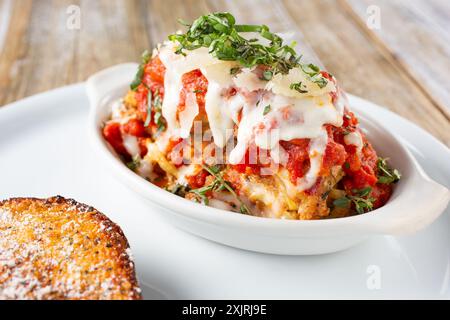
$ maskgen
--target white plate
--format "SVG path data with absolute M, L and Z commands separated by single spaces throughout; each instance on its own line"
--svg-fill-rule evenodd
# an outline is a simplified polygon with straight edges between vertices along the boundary
M 163 221 L 156 209 L 151 207 L 114 179 L 108 171 L 99 164 L 87 142 L 86 123 L 89 106 L 82 83 L 26 99 L 0 109 L 0 198 L 27 196 L 46 197 L 59 194 L 94 206 L 120 225 L 129 240 L 136 259 L 139 277 L 144 286 L 144 297 L 149 298 L 238 298 L 296 298 L 450 298 L 450 209 L 429 227 L 412 236 L 398 237 L 375 237 L 351 249 L 338 253 L 320 256 L 303 257 L 266 255 L 239 250 L 209 242 L 178 230 Z M 350 104 L 366 105 L 400 136 L 430 176 L 445 186 L 450 187 L 450 151 L 430 135 L 409 122 L 383 109 L 356 97 L 351 97 Z M 417 201 L 427 201 L 419 196 Z
M 385 125 L 381 119 L 374 116 L 367 104 L 353 104 L 352 108 L 361 122 L 361 126 L 380 155 L 389 155 L 390 161 L 403 175 L 387 204 L 372 213 L 337 219 L 328 219 L 304 221 L 284 219 L 256 218 L 248 215 L 236 214 L 191 202 L 170 193 L 150 183 L 127 168 L 106 142 L 101 132 L 105 122 L 110 116 L 111 110 L 110 101 L 123 96 L 129 88 L 129 83 L 134 76 L 137 64 L 128 63 L 117 65 L 101 71 L 88 79 L 86 83 L 87 93 L 90 101 L 91 109 L 88 121 L 89 141 L 100 162 L 109 167 L 110 172 L 131 189 L 145 199 L 161 208 L 160 213 L 177 227 L 207 239 L 227 245 L 256 252 L 289 255 L 306 255 L 332 253 L 349 248 L 374 235 L 401 235 L 414 233 L 424 228 L 434 221 L 446 208 L 450 200 L 450 190 L 431 180 L 420 167 L 412 155 L 396 136 L 391 133 L 391 127 Z M 417 195 L 427 198 L 427 202 L 416 202 Z

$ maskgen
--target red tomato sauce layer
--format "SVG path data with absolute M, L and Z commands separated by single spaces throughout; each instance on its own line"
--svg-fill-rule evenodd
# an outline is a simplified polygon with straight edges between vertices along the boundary
M 358 190 L 368 187 L 372 188 L 371 197 L 375 199 L 374 208 L 382 206 L 388 199 L 392 191 L 392 186 L 377 183 L 377 154 L 362 132 L 357 127 L 358 121 L 354 114 L 346 110 L 342 127 L 327 125 L 328 141 L 325 151 L 320 175 L 325 176 L 329 175 L 333 167 L 341 167 L 346 174 L 340 183 L 348 194 L 354 194 Z M 138 117 L 123 125 L 116 123 L 111 123 L 105 126 L 103 133 L 105 138 L 117 152 L 127 160 L 131 158 L 123 144 L 122 133 L 128 134 L 136 137 L 141 141 L 147 137 L 157 128 L 152 118 L 147 129 L 143 124 L 147 120 L 148 108 L 148 98 L 159 95 L 161 103 L 164 96 L 164 80 L 165 68 L 159 57 L 154 57 L 145 66 L 142 81 L 135 93 L 135 98 L 137 103 Z M 285 166 L 293 183 L 306 174 L 310 168 L 309 151 L 310 139 L 295 139 L 290 141 L 280 141 L 281 146 L 287 151 L 288 159 Z M 182 76 L 183 89 L 180 94 L 180 101 L 178 107 L 178 112 L 184 111 L 185 107 L 186 95 L 190 92 L 195 93 L 199 109 L 199 116 L 206 118 L 205 105 L 205 97 L 208 85 L 208 81 L 199 70 L 194 70 Z M 253 159 L 249 159 L 248 151 L 241 164 L 233 166 L 236 171 L 247 174 L 260 174 L 260 170 L 264 165 Z M 344 144 L 344 136 L 352 132 L 360 132 L 363 142 L 363 148 L 359 153 L 356 146 Z M 189 178 L 188 182 L 192 188 L 198 188 L 204 185 L 207 173 L 202 171 L 197 175 Z M 331 81 L 335 81 L 328 73 L 322 72 L 323 76 Z M 146 152 L 145 145 L 141 145 L 141 152 L 143 156 Z M 331 93 L 334 102 L 337 97 L 336 93 Z M 314 194 L 316 186 L 313 186 L 309 192 Z

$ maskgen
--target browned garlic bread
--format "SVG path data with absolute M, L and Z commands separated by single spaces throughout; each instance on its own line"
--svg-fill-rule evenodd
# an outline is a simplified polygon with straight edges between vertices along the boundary
M 121 229 L 104 215 L 93 208 L 70 199 L 58 196 L 49 199 L 17 198 L 0 202 L 0 299 L 141 299 L 141 291 L 138 285 L 128 243 Z

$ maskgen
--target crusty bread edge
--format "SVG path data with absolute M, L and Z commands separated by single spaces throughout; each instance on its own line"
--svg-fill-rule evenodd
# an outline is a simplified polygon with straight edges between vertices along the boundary
M 104 214 L 91 206 L 77 201 L 59 195 L 47 198 L 23 197 L 15 197 L 0 201 L 0 208 L 7 204 L 13 205 L 16 203 L 20 203 L 23 201 L 28 201 L 39 202 L 46 206 L 50 206 L 55 204 L 62 205 L 69 207 L 75 207 L 77 214 L 92 212 L 91 216 L 100 224 L 105 226 L 104 230 L 109 230 L 105 234 L 107 235 L 107 239 L 113 240 L 115 236 L 123 240 L 125 245 L 119 252 L 119 262 L 121 267 L 125 270 L 129 280 L 132 285 L 132 299 L 137 300 L 141 300 L 142 296 L 137 277 L 136 278 L 135 264 L 129 255 L 126 249 L 130 249 L 129 243 L 121 228 Z

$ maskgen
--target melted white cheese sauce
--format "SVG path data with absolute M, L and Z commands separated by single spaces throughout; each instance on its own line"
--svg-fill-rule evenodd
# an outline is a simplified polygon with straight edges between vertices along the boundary
M 123 144 L 127 151 L 131 157 L 139 156 L 140 154 L 140 150 L 138 141 L 136 137 L 131 135 L 126 134 L 122 134 Z
M 199 68 L 209 83 L 205 99 L 205 109 L 215 144 L 222 149 L 232 134 L 234 125 L 238 124 L 237 144 L 230 154 L 229 160 L 232 165 L 241 162 L 250 144 L 260 148 L 270 150 L 272 159 L 278 163 L 284 163 L 288 158 L 279 143 L 281 139 L 287 141 L 304 137 L 311 139 L 309 154 L 311 165 L 310 170 L 298 182 L 298 187 L 303 190 L 313 185 L 320 170 L 323 156 L 327 143 L 327 134 L 323 126 L 329 124 L 341 127 L 344 108 L 344 104 L 341 99 L 333 105 L 329 92 L 338 90 L 330 80 L 325 88 L 320 88 L 308 79 L 300 68 L 291 69 L 287 75 L 277 74 L 269 81 L 261 80 L 253 70 L 244 68 L 236 75 L 231 75 L 230 71 L 237 63 L 218 60 L 212 57 L 206 47 L 186 52 L 186 56 L 175 54 L 175 43 L 167 42 L 159 50 L 159 57 L 166 68 L 164 87 L 165 94 L 161 112 L 168 123 L 168 135 L 185 138 L 189 137 L 193 122 L 199 111 L 195 93 L 186 93 L 186 108 L 177 115 L 182 86 L 182 76 L 186 73 Z M 290 84 L 301 82 L 308 93 L 303 93 L 290 89 Z M 232 96 L 226 95 L 230 88 L 235 88 L 237 92 Z M 354 143 L 356 138 L 349 137 Z M 237 121 L 241 113 L 241 122 Z
M 363 141 L 360 133 L 356 131 L 346 134 L 344 137 L 344 143 L 348 145 L 354 145 L 356 148 L 357 153 L 360 154 L 362 150 L 363 146 Z

